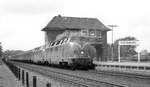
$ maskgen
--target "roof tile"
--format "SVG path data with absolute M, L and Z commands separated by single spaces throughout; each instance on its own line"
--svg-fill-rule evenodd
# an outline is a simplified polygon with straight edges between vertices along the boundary
M 96 18 L 86 18 L 72 17 L 66 17 L 62 16 L 58 15 L 60 16 L 55 16 L 47 25 L 46 27 L 41 30 L 44 31 L 51 30 L 55 30 L 59 29 L 57 30 L 63 29 L 61 30 L 68 29 L 92 29 L 107 30 L 105 31 L 111 30 L 107 27 L 101 22 Z

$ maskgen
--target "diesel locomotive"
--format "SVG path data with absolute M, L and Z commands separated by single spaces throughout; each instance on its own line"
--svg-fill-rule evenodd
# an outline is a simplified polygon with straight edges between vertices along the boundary
M 93 59 L 94 58 L 96 57 L 96 51 L 95 47 L 90 44 L 89 41 L 90 38 L 88 37 L 82 37 L 81 35 L 75 34 L 74 35 L 67 37 L 65 37 L 57 39 L 49 44 L 48 46 L 41 46 L 33 49 L 21 54 L 12 57 L 15 57 L 11 60 L 26 62 L 41 64 L 46 64 L 55 65 L 63 67 L 70 67 L 72 69 L 81 68 L 92 69 L 94 68 Z

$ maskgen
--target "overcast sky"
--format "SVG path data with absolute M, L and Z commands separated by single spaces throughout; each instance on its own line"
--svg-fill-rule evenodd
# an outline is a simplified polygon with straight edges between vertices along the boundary
M 150 51 L 150 9 L 149 0 L 0 0 L 0 42 L 2 42 L 3 49 L 6 50 L 28 50 L 33 48 L 44 44 L 44 33 L 40 30 L 45 27 L 50 20 L 55 16 L 59 14 L 63 16 L 80 17 L 88 17 L 97 18 L 107 26 L 107 25 L 114 24 L 118 26 L 119 27 L 114 28 L 114 40 L 128 36 L 132 36 L 137 38 L 140 42 L 140 46 L 139 47 L 141 50 L 146 49 Z M 111 31 L 109 31 L 108 34 L 108 42 L 111 43 Z

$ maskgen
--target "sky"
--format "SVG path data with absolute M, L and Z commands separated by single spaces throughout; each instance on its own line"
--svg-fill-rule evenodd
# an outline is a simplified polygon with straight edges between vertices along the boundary
M 149 0 L 0 0 L 0 42 L 2 42 L 3 51 L 4 50 L 29 50 L 44 44 L 44 32 L 41 31 L 42 27 L 43 29 L 53 17 L 58 15 L 76 17 L 98 18 L 103 24 L 107 26 L 110 25 L 115 25 L 119 26 L 113 29 L 114 35 L 113 34 L 114 40 L 128 36 L 132 36 L 136 38 L 140 41 L 140 45 L 138 46 L 138 50 L 144 50 L 146 49 L 150 51 L 150 44 L 149 46 L 150 40 L 150 9 Z M 108 43 L 111 43 L 111 31 L 109 31 L 108 34 Z

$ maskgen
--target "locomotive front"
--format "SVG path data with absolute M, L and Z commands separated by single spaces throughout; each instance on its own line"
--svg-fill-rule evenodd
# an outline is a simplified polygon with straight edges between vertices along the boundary
M 89 69 L 90 68 L 94 68 L 93 59 L 95 56 L 96 58 L 96 50 L 93 46 L 89 44 L 87 38 L 79 37 L 71 37 L 69 44 L 70 44 L 70 48 L 72 49 L 73 53 L 71 60 L 72 60 L 72 67 L 75 68 L 85 68 Z

